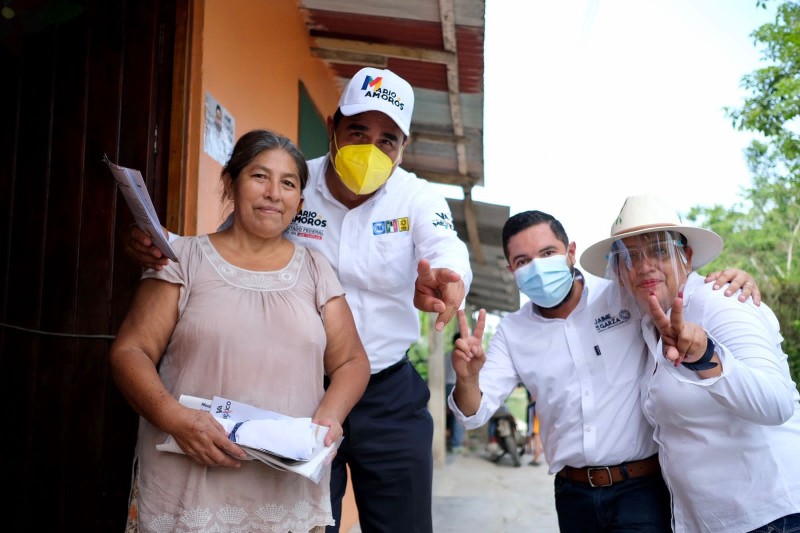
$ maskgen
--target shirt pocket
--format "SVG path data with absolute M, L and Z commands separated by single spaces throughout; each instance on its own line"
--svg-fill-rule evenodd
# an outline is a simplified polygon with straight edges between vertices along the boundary
M 629 319 L 627 322 L 597 333 L 594 350 L 604 370 L 608 382 L 614 384 L 622 384 L 638 380 L 641 376 L 647 361 L 646 348 L 638 321 Z
M 417 277 L 413 243 L 410 233 L 404 232 L 406 234 L 384 235 L 372 238 L 369 248 L 369 270 L 368 277 L 370 290 L 378 292 L 395 291 L 412 286 Z

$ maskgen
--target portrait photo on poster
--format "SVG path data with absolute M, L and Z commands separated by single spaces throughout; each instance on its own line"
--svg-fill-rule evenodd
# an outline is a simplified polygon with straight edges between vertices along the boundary
M 205 110 L 204 151 L 216 161 L 223 166 L 226 164 L 232 150 L 234 143 L 235 121 L 231 114 L 209 93 L 206 93 Z

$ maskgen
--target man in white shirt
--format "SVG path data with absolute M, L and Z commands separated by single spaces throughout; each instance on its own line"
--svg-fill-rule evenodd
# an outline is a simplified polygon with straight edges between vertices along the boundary
M 552 216 L 536 210 L 512 215 L 503 228 L 504 253 L 520 289 L 531 300 L 518 311 L 503 317 L 484 357 L 481 345 L 485 312 L 481 311 L 473 335 L 469 335 L 465 315 L 458 311 L 462 338 L 456 342 L 452 358 L 457 377 L 456 387 L 447 402 L 468 430 L 485 424 L 520 381 L 526 386 L 537 406 L 541 438 L 550 473 L 555 474 L 556 505 L 561 533 L 602 531 L 670 532 L 670 497 L 661 477 L 653 433 L 640 408 L 638 380 L 644 369 L 646 348 L 638 325 L 610 281 L 584 277 L 575 267 L 575 242 L 570 243 L 562 225 Z M 730 295 L 751 278 L 741 271 L 727 271 L 716 280 L 719 287 L 731 277 Z
M 426 181 L 399 167 L 408 137 L 414 102 L 413 90 L 407 82 L 389 70 L 363 68 L 350 80 L 342 95 L 335 116 L 328 118 L 329 154 L 308 162 L 310 178 L 303 192 L 303 207 L 285 233 L 290 240 L 322 252 L 336 271 L 346 293 L 360 337 L 370 359 L 372 375 L 366 391 L 343 424 L 344 438 L 332 465 L 331 496 L 336 527 L 327 527 L 328 533 L 338 531 L 349 466 L 362 532 L 432 532 L 432 453 L 433 421 L 427 408 L 429 388 L 405 357 L 410 345 L 419 339 L 420 330 L 418 310 L 437 313 L 436 328 L 441 331 L 462 305 L 472 277 L 467 248 L 457 237 L 446 200 Z M 152 248 L 142 233 L 126 244 L 130 254 L 146 266 L 158 268 L 160 252 Z

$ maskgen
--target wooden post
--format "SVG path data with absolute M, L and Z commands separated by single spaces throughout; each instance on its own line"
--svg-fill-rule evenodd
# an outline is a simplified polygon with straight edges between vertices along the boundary
M 446 449 L 446 422 L 445 399 L 444 368 L 443 333 L 435 329 L 436 313 L 428 313 L 429 329 L 429 351 L 428 384 L 430 391 L 429 409 L 432 415 L 434 427 L 432 448 L 434 469 L 442 467 L 445 463 Z

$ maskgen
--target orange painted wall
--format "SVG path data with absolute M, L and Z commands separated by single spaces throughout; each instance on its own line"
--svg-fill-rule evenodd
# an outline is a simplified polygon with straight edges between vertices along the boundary
M 202 135 L 205 95 L 208 91 L 235 119 L 235 138 L 252 129 L 265 128 L 281 133 L 297 141 L 299 104 L 298 87 L 302 80 L 321 115 L 327 117 L 335 111 L 340 92 L 332 73 L 323 62 L 311 57 L 310 42 L 304 22 L 295 0 L 205 0 L 204 5 L 202 40 L 202 92 L 193 101 L 197 138 L 202 142 Z M 213 232 L 224 217 L 223 208 L 219 200 L 221 191 L 219 178 L 222 166 L 204 152 L 201 147 L 199 152 L 197 233 Z
M 274 130 L 298 141 L 299 83 L 303 83 L 321 115 L 326 117 L 334 113 L 341 93 L 332 73 L 323 62 L 311 57 L 308 33 L 295 0 L 206 0 L 195 4 L 203 9 L 202 43 L 201 74 L 192 78 L 201 80 L 201 88 L 193 87 L 191 102 L 190 140 L 200 144 L 199 150 L 190 149 L 190 153 L 199 153 L 197 183 L 197 234 L 214 232 L 226 214 L 220 200 L 220 174 L 222 166 L 202 150 L 205 96 L 208 91 L 235 119 L 235 138 L 252 129 L 263 128 Z M 349 486 L 344 501 L 340 532 L 347 533 L 357 522 L 357 514 L 352 491 Z

